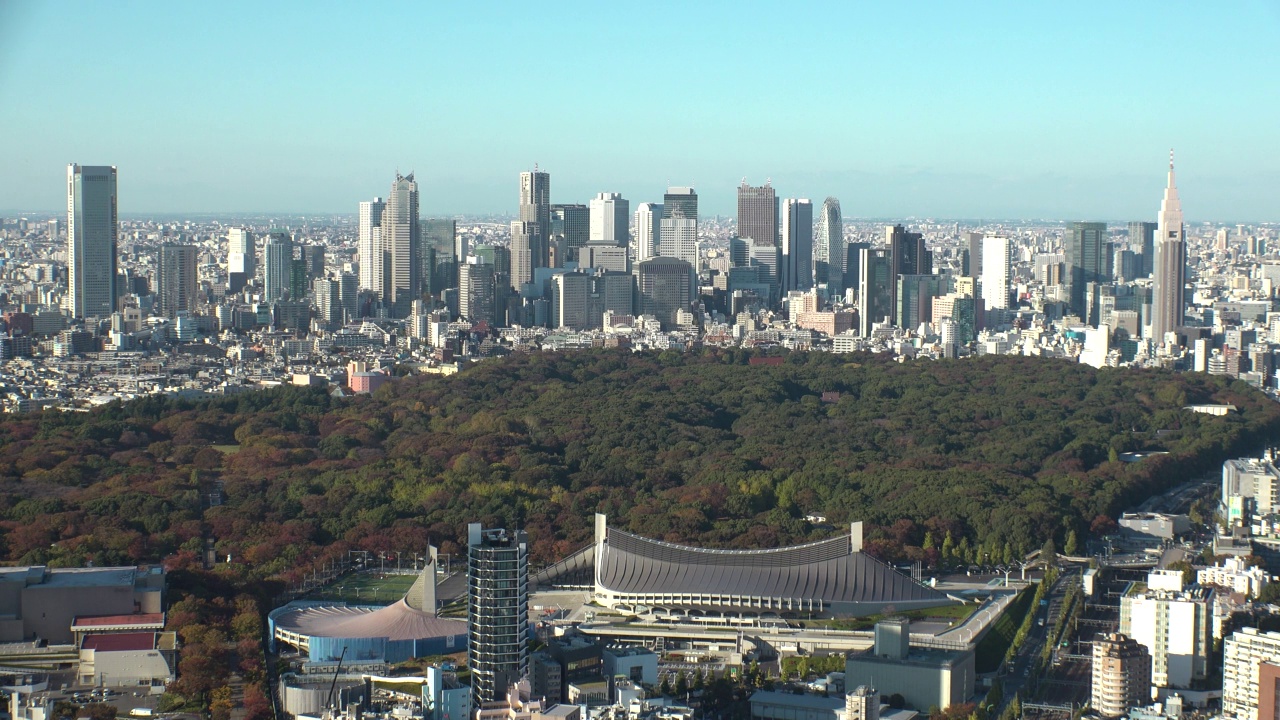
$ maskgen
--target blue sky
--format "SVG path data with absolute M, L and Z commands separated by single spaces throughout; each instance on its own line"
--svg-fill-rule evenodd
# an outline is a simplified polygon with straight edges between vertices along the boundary
M 0 0 L 0 212 L 56 210 L 62 206 L 66 162 L 119 166 L 121 212 L 353 212 L 359 199 L 385 194 L 395 171 L 417 171 L 424 215 L 515 211 L 518 172 L 537 163 L 552 174 L 552 202 L 584 202 L 598 191 L 620 191 L 634 203 L 659 199 L 667 184 L 696 186 L 704 213 L 733 213 L 736 184 L 770 179 L 781 196 L 839 197 L 847 217 L 1145 219 L 1157 213 L 1169 147 L 1177 148 L 1179 183 L 1188 220 L 1280 221 L 1280 1 L 1125 2 L 539 3 L 44 2 Z

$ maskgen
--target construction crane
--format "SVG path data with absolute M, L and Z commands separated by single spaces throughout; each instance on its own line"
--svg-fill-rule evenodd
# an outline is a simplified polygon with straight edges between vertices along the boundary
M 334 674 L 326 701 L 326 707 L 333 708 L 333 698 L 337 680 L 340 673 L 344 658 L 348 648 L 344 645 L 340 655 L 338 663 Z

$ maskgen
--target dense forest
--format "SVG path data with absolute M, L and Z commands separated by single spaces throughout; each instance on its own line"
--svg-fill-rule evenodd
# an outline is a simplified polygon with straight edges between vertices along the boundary
M 1227 377 L 1104 368 L 1016 356 L 901 363 L 880 355 L 786 354 L 779 365 L 749 364 L 749 352 L 643 353 L 604 351 L 522 354 L 478 365 L 452 377 L 412 377 L 388 384 L 376 396 L 337 400 L 321 389 L 287 388 L 195 401 L 156 397 L 82 413 L 47 412 L 0 419 L 0 555 L 12 562 L 62 565 L 165 561 L 175 569 L 197 567 L 207 542 L 225 560 L 217 572 L 240 581 L 293 580 L 322 560 L 352 548 L 420 552 L 429 541 L 457 553 L 468 521 L 528 528 L 535 562 L 552 561 L 589 541 L 592 512 L 606 512 L 614 525 L 653 537 L 714 547 L 761 547 L 825 537 L 852 519 L 869 522 L 869 550 L 887 559 L 998 558 L 1035 549 L 1051 536 L 1062 546 L 1084 537 L 1098 516 L 1113 515 L 1159 490 L 1216 469 L 1225 457 L 1255 452 L 1280 431 L 1280 404 Z M 1180 409 L 1187 403 L 1232 403 L 1240 412 L 1217 418 Z M 1169 452 L 1130 463 L 1120 454 L 1141 449 Z M 806 515 L 824 515 L 829 526 L 807 522 Z

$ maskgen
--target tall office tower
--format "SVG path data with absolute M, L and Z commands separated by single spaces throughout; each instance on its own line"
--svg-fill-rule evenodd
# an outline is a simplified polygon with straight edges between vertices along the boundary
M 472 674 L 473 707 L 505 698 L 509 686 L 527 675 L 529 667 L 528 646 L 528 595 L 527 540 L 524 532 L 484 528 L 479 522 L 468 525 L 468 665 Z
M 787 198 L 782 206 L 782 234 L 783 280 L 781 292 L 785 294 L 794 290 L 805 291 L 813 287 L 813 205 L 808 199 Z
M 678 258 L 690 264 L 696 274 L 698 266 L 698 255 L 697 220 L 698 206 L 697 195 L 692 187 L 670 187 L 664 196 L 663 213 L 659 228 L 658 256 Z
M 595 284 L 593 295 L 599 302 L 598 312 L 602 321 L 604 312 L 611 312 L 616 315 L 632 315 L 634 308 L 634 299 L 635 277 L 629 272 L 623 272 L 605 271 L 594 278 Z
M 423 220 L 423 246 L 430 246 L 435 249 L 437 261 L 449 256 L 455 257 L 461 262 L 465 261 L 468 251 L 465 238 L 460 238 L 457 232 L 457 224 L 455 219 L 433 219 Z
M 323 245 L 313 244 L 300 246 L 302 259 L 306 269 L 307 282 L 325 276 L 325 250 Z
M 1093 644 L 1091 700 L 1091 707 L 1103 717 L 1119 717 L 1127 715 L 1130 708 L 1148 705 L 1151 701 L 1151 656 L 1145 647 L 1129 637 L 1114 632 L 1096 638 Z
M 478 262 L 479 258 L 472 258 L 470 262 L 459 265 L 459 315 L 473 325 L 482 322 L 492 325 L 494 321 L 496 291 L 494 265 L 482 262 Z
M 351 273 L 343 273 L 339 279 L 339 300 L 342 310 L 341 323 L 354 322 L 359 316 L 359 288 L 358 277 Z
M 841 207 L 838 198 L 828 196 L 824 201 L 820 211 L 815 249 L 817 259 L 815 267 L 815 280 L 827 283 L 828 293 L 833 299 L 843 294 L 844 282 L 843 274 L 846 260 Z
M 358 237 L 357 251 L 359 256 L 360 288 L 381 294 L 384 290 L 384 255 L 381 242 L 381 219 L 386 205 L 380 197 L 370 201 L 359 202 Z
M 1186 271 L 1186 245 L 1182 211 L 1174 176 L 1173 155 L 1171 150 L 1167 187 L 1161 205 L 1154 248 L 1152 319 L 1151 339 L 1158 345 L 1164 343 L 1165 335 L 1183 324 L 1185 307 L 1184 294 Z
M 618 193 L 600 193 L 590 201 L 589 241 L 593 243 L 610 243 L 624 247 L 629 244 L 629 227 L 630 217 L 629 202 Z
M 548 173 L 539 171 L 536 166 L 532 172 L 521 172 L 520 179 L 519 210 L 518 221 L 533 224 L 524 230 L 528 233 L 529 257 L 529 279 L 532 279 L 532 268 L 547 267 L 549 263 L 549 238 L 551 227 L 550 179 Z
M 117 267 L 118 221 L 117 212 L 117 169 L 113 166 L 84 166 L 69 164 L 67 170 L 67 226 L 69 309 L 75 318 L 108 318 L 115 310 Z
M 304 255 L 303 257 L 294 257 L 291 267 L 289 290 L 289 296 L 291 300 L 297 301 L 307 297 L 311 288 L 307 262 Z M 298 250 L 301 255 L 305 247 L 299 247 Z
M 322 277 L 314 280 L 312 284 L 312 294 L 314 298 L 317 315 L 316 319 L 321 323 L 330 327 L 338 325 L 343 322 L 344 309 L 341 302 L 341 293 L 340 280 Z
M 1222 717 L 1232 720 L 1269 720 L 1280 716 L 1280 633 L 1245 627 L 1235 631 L 1223 643 L 1223 678 Z
M 1157 223 L 1135 221 L 1128 224 L 1130 250 L 1141 254 L 1141 266 L 1138 270 L 1141 277 L 1148 277 L 1152 274 L 1154 265 L 1154 240 Z
M 419 211 L 419 191 L 411 172 L 408 176 L 397 175 L 392 184 L 381 219 L 382 241 L 386 254 L 386 272 L 389 297 L 384 297 L 384 304 L 391 304 L 393 317 L 402 318 L 409 315 L 412 301 L 419 298 L 420 288 L 419 246 L 421 241 Z
M 843 280 L 843 286 L 854 291 L 856 297 L 860 286 L 861 275 L 860 268 L 862 250 L 871 249 L 871 244 L 864 242 L 853 242 L 845 246 L 845 268 Z
M 963 268 L 963 275 L 970 277 L 980 277 L 982 270 L 982 241 L 984 237 L 984 233 L 978 232 L 966 232 L 965 237 L 968 253 L 969 262 L 968 267 Z
M 293 247 L 289 232 L 285 230 L 274 229 L 269 232 L 264 249 L 263 277 L 264 299 L 268 304 L 280 299 L 288 293 L 292 279 Z
M 769 289 L 768 297 L 763 299 L 770 305 L 778 302 L 784 295 L 782 290 L 784 262 L 780 247 L 766 244 L 756 244 L 746 239 L 741 240 L 748 248 L 749 264 L 760 269 L 760 279 L 767 282 Z
M 537 222 L 513 221 L 510 226 L 511 238 L 511 271 L 510 282 L 513 289 L 519 291 L 523 285 L 532 281 L 535 264 L 535 258 L 538 252 Z
M 197 295 L 197 248 L 192 245 L 165 243 L 160 246 L 157 261 L 156 284 L 154 290 L 157 297 L 157 314 L 171 318 L 177 317 L 178 313 L 194 313 L 196 309 Z
M 567 272 L 555 275 L 552 279 L 552 313 L 551 327 L 584 330 L 592 328 L 589 307 L 593 287 L 593 277 L 583 272 Z M 600 324 L 597 316 L 595 326 Z
M 589 242 L 591 230 L 591 210 L 584 204 L 552 204 L 550 208 L 550 239 L 549 252 L 553 252 L 557 261 L 553 266 L 562 267 L 567 260 L 576 262 L 580 248 Z M 549 255 L 548 262 L 552 260 Z
M 752 239 L 756 245 L 779 245 L 778 219 L 779 215 L 779 200 L 769 182 L 759 187 L 749 186 L 744 179 L 738 189 L 738 210 L 737 221 L 739 237 Z
M 1081 318 L 1087 323 L 1098 314 L 1096 308 L 1090 308 L 1086 302 L 1086 286 L 1090 283 L 1101 283 L 1108 280 L 1107 266 L 1108 231 L 1106 223 L 1092 222 L 1074 222 L 1065 237 L 1065 250 L 1069 288 L 1069 308 L 1071 313 Z
M 227 235 L 228 251 L 227 260 L 228 282 L 228 289 L 232 294 L 237 293 L 247 285 L 253 282 L 256 274 L 256 244 L 252 232 L 245 228 L 230 228 Z
M 731 267 L 741 267 L 749 265 L 751 255 L 750 240 L 741 238 L 736 236 L 731 236 L 729 240 L 729 254 Z
M 896 289 L 897 291 L 896 275 L 932 275 L 932 255 L 928 250 L 922 234 L 907 231 L 902 225 L 886 226 L 886 240 L 890 253 L 892 266 L 891 274 L 895 279 L 891 280 L 892 301 L 890 306 L 895 309 L 897 305 Z
M 698 216 L 698 199 L 696 193 L 692 187 L 675 186 L 669 187 L 664 196 L 664 202 L 662 206 L 662 219 L 675 218 L 690 218 L 696 220 Z
M 1006 237 L 988 236 L 983 239 L 982 250 L 981 296 L 987 309 L 1007 309 L 1009 305 L 1010 263 L 1010 240 Z
M 1148 574 L 1147 587 L 1129 593 L 1121 598 L 1118 632 L 1134 639 L 1151 653 L 1152 668 L 1151 685 L 1162 688 L 1189 688 L 1193 683 L 1207 678 L 1213 631 L 1212 588 L 1196 586 L 1184 589 L 1181 570 L 1154 570 Z
M 896 294 L 897 304 L 894 309 L 894 323 L 897 327 L 915 330 L 921 323 L 933 321 L 933 299 L 945 293 L 945 283 L 940 275 L 899 275 L 896 279 Z
M 894 276 L 892 272 L 892 256 L 889 250 L 864 247 L 859 252 L 858 268 L 859 274 L 858 290 L 859 294 L 859 336 L 870 337 L 873 325 L 891 319 L 894 309 Z
M 632 255 L 633 260 L 638 263 L 657 256 L 660 239 L 660 227 L 664 206 L 659 203 L 646 202 L 640 204 L 635 213 L 635 222 L 636 230 L 633 242 L 634 248 Z
M 424 240 L 419 246 L 418 268 L 420 273 L 419 282 L 419 287 L 421 295 L 438 295 L 441 288 L 435 284 L 437 272 L 437 248 Z M 447 257 L 452 261 L 452 254 Z
M 692 286 L 693 266 L 685 260 L 672 257 L 658 257 L 637 264 L 638 312 L 643 315 L 651 315 L 658 319 L 663 330 L 675 328 L 675 314 L 677 310 L 688 308 L 692 300 Z

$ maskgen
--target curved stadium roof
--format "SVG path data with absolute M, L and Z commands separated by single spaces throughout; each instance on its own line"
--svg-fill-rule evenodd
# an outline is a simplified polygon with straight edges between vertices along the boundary
M 423 639 L 466 634 L 467 626 L 464 620 L 440 618 L 410 606 L 402 599 L 395 603 L 375 610 L 365 607 L 329 606 L 303 607 L 281 614 L 275 621 L 276 626 L 290 632 L 310 637 L 355 638 L 382 637 L 391 641 Z
M 798 546 L 761 550 L 717 550 L 693 548 L 645 538 L 609 527 L 604 542 L 596 545 L 596 588 L 620 595 L 715 595 L 724 596 L 790 598 L 822 601 L 825 605 L 874 604 L 940 604 L 948 601 L 946 595 L 906 577 L 888 565 L 861 552 L 855 552 L 849 535 Z

